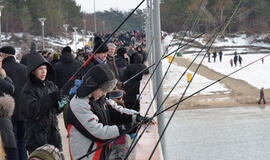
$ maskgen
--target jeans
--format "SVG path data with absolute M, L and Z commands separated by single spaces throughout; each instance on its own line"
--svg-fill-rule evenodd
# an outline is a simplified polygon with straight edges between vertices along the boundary
M 16 139 L 17 145 L 17 151 L 19 159 L 20 160 L 26 160 L 28 159 L 27 156 L 26 144 L 25 135 L 25 122 L 23 121 L 13 121 L 14 134 Z

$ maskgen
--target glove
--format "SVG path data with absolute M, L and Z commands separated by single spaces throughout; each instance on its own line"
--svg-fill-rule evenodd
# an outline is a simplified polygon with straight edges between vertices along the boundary
M 65 106 L 69 103 L 69 97 L 67 95 L 63 95 L 63 97 L 62 95 L 59 101 L 58 99 L 58 110 L 61 111 L 63 110 Z
M 132 123 L 127 123 L 129 124 L 123 124 L 118 126 L 119 132 L 121 134 L 128 130 L 129 130 L 133 127 Z
M 136 122 L 139 123 L 144 123 L 145 124 L 149 122 L 150 120 L 150 118 L 146 116 L 147 117 L 141 116 L 139 113 L 136 117 Z

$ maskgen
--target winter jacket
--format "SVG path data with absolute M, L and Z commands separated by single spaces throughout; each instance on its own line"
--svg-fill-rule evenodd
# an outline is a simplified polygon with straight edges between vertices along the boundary
M 107 56 L 107 63 L 110 68 L 113 72 L 117 80 L 118 78 L 119 80 L 119 76 L 118 69 L 115 62 L 115 57 L 108 55 Z
M 124 85 L 124 89 L 126 93 L 124 96 L 124 99 L 126 107 L 134 110 L 139 111 L 139 101 L 136 101 L 138 95 L 140 91 L 140 82 L 142 78 L 143 74 L 149 73 L 147 69 L 145 72 L 137 76 Z M 143 57 L 141 54 L 137 53 L 136 53 L 132 55 L 130 59 L 132 64 L 128 65 L 127 68 L 124 73 L 123 80 L 124 81 L 128 80 L 129 79 L 138 73 L 146 68 L 148 68 L 143 64 Z
M 26 117 L 26 147 L 29 152 L 33 151 L 37 148 L 45 144 L 51 144 L 62 150 L 61 137 L 59 132 L 57 114 L 59 114 L 58 109 L 57 111 L 59 97 L 57 93 L 58 90 L 56 85 L 51 81 L 55 79 L 55 73 L 53 67 L 49 64 L 45 58 L 38 54 L 34 55 L 36 56 L 32 56 L 32 61 L 28 61 L 27 66 L 27 70 L 28 80 L 23 89 L 21 97 L 23 101 L 24 109 L 24 114 Z M 47 65 L 47 73 L 46 80 L 42 81 L 32 74 L 33 71 L 41 65 Z
M 117 137 L 120 135 L 120 131 L 117 125 L 134 122 L 136 118 L 137 112 L 133 110 L 129 110 L 117 105 L 113 100 L 102 98 L 96 101 L 91 98 L 86 97 L 84 98 L 79 98 L 76 96 L 71 100 L 69 109 L 65 111 L 67 111 L 67 115 L 68 133 L 70 152 L 71 159 L 77 159 L 82 156 L 98 147 L 102 145 L 107 141 Z M 109 145 L 104 147 L 91 154 L 82 160 L 107 160 L 109 156 L 110 152 Z
M 68 81 L 75 72 L 80 68 L 81 64 L 80 62 L 75 60 L 72 56 L 70 52 L 64 52 L 61 57 L 59 62 L 55 64 L 56 78 L 56 86 L 57 84 L 58 88 L 62 88 L 64 84 Z M 69 91 L 70 90 L 65 90 L 63 94 L 67 95 Z M 71 88 L 73 85 L 73 83 L 70 83 L 68 87 L 69 88 Z
M 13 113 L 15 105 L 14 99 L 10 96 L 14 91 L 14 87 L 12 81 L 6 77 L 7 78 L 0 77 L 0 131 L 3 142 L 4 148 L 10 148 L 8 149 L 14 148 L 12 149 L 16 148 L 16 143 L 14 134 L 13 130 L 13 126 L 11 121 L 11 117 Z
M 115 62 L 118 69 L 119 76 L 119 80 L 122 81 L 123 81 L 123 76 L 124 72 L 126 69 L 126 68 L 129 64 L 129 60 L 126 58 L 123 57 L 125 56 L 116 55 L 115 58 Z
M 11 78 L 15 87 L 15 91 L 14 94 L 10 95 L 14 98 L 15 102 L 15 109 L 12 118 L 15 121 L 19 121 L 24 120 L 24 118 L 22 114 L 22 106 L 20 100 L 20 94 L 24 85 L 26 82 L 26 74 L 27 70 L 25 65 L 21 64 L 16 62 L 15 58 L 12 56 L 3 59 L 2 64 L 3 69 L 6 71 L 7 76 Z

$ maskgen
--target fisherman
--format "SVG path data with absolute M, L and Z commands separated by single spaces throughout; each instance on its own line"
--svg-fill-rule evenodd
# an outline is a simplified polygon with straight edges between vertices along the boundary
M 115 101 L 106 98 L 105 95 L 114 88 L 117 82 L 113 73 L 108 66 L 99 64 L 92 67 L 83 77 L 83 81 L 76 94 L 72 99 L 69 106 L 65 109 L 64 114 L 65 123 L 67 126 L 69 142 L 70 156 L 71 159 L 77 159 L 90 152 L 108 141 L 118 137 L 119 136 L 134 127 L 137 122 L 144 122 L 147 120 L 140 115 L 137 111 L 126 109 L 121 106 L 117 105 Z M 84 158 L 83 160 L 106 160 L 109 158 L 110 150 L 110 143 L 101 148 Z

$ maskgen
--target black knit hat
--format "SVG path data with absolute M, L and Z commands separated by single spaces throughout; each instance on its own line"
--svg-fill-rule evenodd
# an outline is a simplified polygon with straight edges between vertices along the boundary
M 91 93 L 95 90 L 99 88 L 103 89 L 102 90 L 107 92 L 112 90 L 115 86 L 117 82 L 113 73 L 107 65 L 98 64 L 98 65 L 93 66 L 83 77 L 81 86 L 78 88 L 77 93 L 76 95 L 81 98 L 84 97 L 85 97 Z
M 1 48 L 0 47 L 0 52 L 7 54 L 14 55 L 15 55 L 15 49 L 13 47 L 9 46 L 5 46 Z
M 67 46 L 63 48 L 61 54 L 62 54 L 66 52 L 71 53 L 72 50 L 71 49 L 69 46 Z
M 97 54 L 100 53 L 105 53 L 109 51 L 109 50 L 106 44 L 105 44 L 102 46 L 101 46 L 103 43 L 102 39 L 100 37 L 96 36 L 94 39 L 94 47 L 93 52 Z

